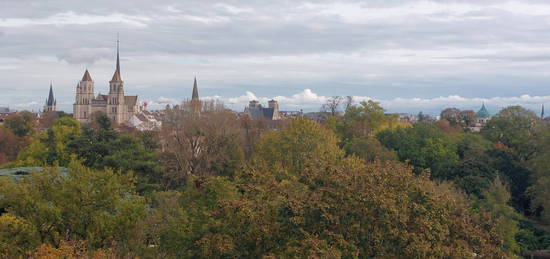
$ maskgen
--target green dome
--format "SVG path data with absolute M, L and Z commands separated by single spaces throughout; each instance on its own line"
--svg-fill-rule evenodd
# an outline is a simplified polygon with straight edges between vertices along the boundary
M 485 106 L 483 102 L 481 109 L 476 113 L 476 116 L 479 118 L 486 118 L 490 117 L 490 115 Z

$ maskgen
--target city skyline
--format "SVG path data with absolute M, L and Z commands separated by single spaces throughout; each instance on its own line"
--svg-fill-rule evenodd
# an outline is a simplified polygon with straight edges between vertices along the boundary
M 355 96 L 357 101 L 371 98 L 381 102 L 388 112 L 435 113 L 446 107 L 477 110 L 484 100 L 493 114 L 507 105 L 522 105 L 538 112 L 542 104 L 550 102 L 549 47 L 545 46 L 549 37 L 550 5 L 541 1 L 487 1 L 480 3 L 465 1 L 393 1 L 387 4 L 380 1 L 279 1 L 275 3 L 264 1 L 229 1 L 221 2 L 199 1 L 161 1 L 153 7 L 148 1 L 136 1 L 131 4 L 97 1 L 92 5 L 83 5 L 77 1 L 9 1 L 0 2 L 0 48 L 1 106 L 9 106 L 15 109 L 39 110 L 42 106 L 52 80 L 59 110 L 71 111 L 74 100 L 74 88 L 85 69 L 89 68 L 99 92 L 106 93 L 115 54 L 116 33 L 121 33 L 121 58 L 126 67 L 123 72 L 126 90 L 139 95 L 142 100 L 159 107 L 189 98 L 194 76 L 198 78 L 203 98 L 218 97 L 234 110 L 241 111 L 249 100 L 257 99 L 264 103 L 273 98 L 278 99 L 283 110 L 317 111 L 327 97 L 336 95 Z M 22 8 L 28 4 L 34 8 Z

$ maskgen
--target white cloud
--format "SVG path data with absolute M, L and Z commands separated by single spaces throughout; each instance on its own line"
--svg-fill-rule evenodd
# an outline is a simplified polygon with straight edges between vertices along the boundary
M 550 96 L 538 96 L 524 95 L 513 97 L 472 98 L 468 98 L 457 95 L 450 95 L 431 98 L 397 98 L 386 100 L 380 99 L 376 99 L 366 96 L 352 96 L 356 104 L 362 101 L 373 100 L 379 102 L 389 112 L 405 112 L 416 113 L 421 111 L 436 114 L 445 108 L 454 107 L 461 109 L 470 109 L 475 110 L 479 109 L 484 102 L 490 111 L 495 112 L 505 107 L 513 105 L 520 105 L 535 110 L 540 109 L 541 105 L 546 103 L 550 103 Z M 316 94 L 309 89 L 303 91 L 290 96 L 276 96 L 272 97 L 258 96 L 251 92 L 247 91 L 244 95 L 236 97 L 227 97 L 213 96 L 203 98 L 209 100 L 216 99 L 222 101 L 231 108 L 237 111 L 241 111 L 252 100 L 259 100 L 262 104 L 267 105 L 267 101 L 273 99 L 277 100 L 282 110 L 291 110 L 318 111 L 320 108 L 330 97 Z
M 514 15 L 539 16 L 550 15 L 550 4 L 537 4 L 514 1 L 500 2 L 493 4 L 484 4 L 480 2 L 457 2 L 447 1 L 443 2 L 425 1 L 410 1 L 402 5 L 384 6 L 375 6 L 366 2 L 349 2 L 313 3 L 306 3 L 299 6 L 298 10 L 305 11 L 313 15 L 318 15 L 332 17 L 338 17 L 344 22 L 356 24 L 370 24 L 374 23 L 387 24 L 413 23 L 419 21 L 411 18 L 412 17 L 439 22 L 451 22 L 467 20 L 485 20 L 492 19 L 495 11 L 507 12 Z
M 63 60 L 67 62 L 72 64 L 76 64 L 80 63 L 89 65 L 94 63 L 98 60 L 105 58 L 106 59 L 112 59 L 113 55 L 113 49 L 105 48 L 79 48 L 67 50 L 57 55 L 58 59 Z
M 115 13 L 108 15 L 96 15 L 80 14 L 70 11 L 68 12 L 59 13 L 45 18 L 8 18 L 0 19 L 0 27 L 14 28 L 31 26 L 46 25 L 62 26 L 63 25 L 86 25 L 108 23 L 120 23 L 137 27 L 146 27 L 151 20 L 150 18 L 143 16 L 130 15 L 119 13 Z

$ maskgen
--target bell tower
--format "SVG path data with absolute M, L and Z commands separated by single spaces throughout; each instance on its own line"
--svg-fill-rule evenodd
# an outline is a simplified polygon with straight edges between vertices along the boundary
M 110 86 L 109 91 L 107 103 L 107 116 L 115 122 L 119 124 L 127 120 L 127 112 L 125 108 L 124 91 L 123 82 L 121 78 L 120 66 L 119 47 L 119 41 L 117 36 L 117 48 L 116 69 L 110 82 L 109 83 Z
M 75 102 L 73 106 L 73 117 L 81 122 L 85 123 L 89 122 L 91 111 L 91 104 L 94 97 L 94 83 L 92 79 L 88 70 L 86 69 L 81 81 L 77 84 L 76 91 L 76 95 Z

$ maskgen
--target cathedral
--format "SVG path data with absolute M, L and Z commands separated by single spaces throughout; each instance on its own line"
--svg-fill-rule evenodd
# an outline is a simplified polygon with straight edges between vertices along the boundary
M 82 123 L 86 123 L 90 122 L 91 114 L 98 112 L 105 113 L 114 123 L 121 124 L 125 123 L 135 114 L 139 112 L 139 107 L 138 96 L 124 96 L 124 83 L 121 78 L 119 51 L 119 45 L 117 40 L 117 46 L 116 69 L 109 83 L 109 93 L 105 95 L 103 94 L 94 95 L 94 82 L 91 77 L 89 71 L 86 69 L 82 79 L 76 86 L 76 95 L 75 102 L 73 105 L 73 117 Z

